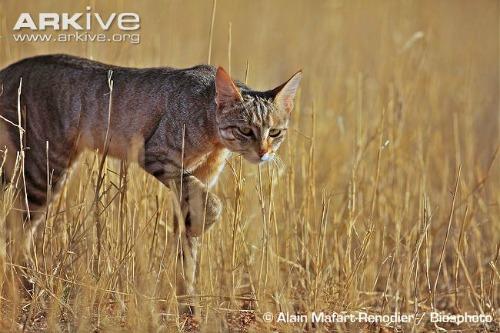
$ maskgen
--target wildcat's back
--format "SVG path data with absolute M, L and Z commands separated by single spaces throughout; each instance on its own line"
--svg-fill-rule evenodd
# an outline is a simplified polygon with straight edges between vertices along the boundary
M 181 94 L 187 90 L 209 90 L 213 82 L 215 69 L 209 66 L 198 66 L 191 69 L 179 70 L 168 68 L 152 68 L 140 69 L 112 66 L 89 60 L 65 55 L 50 55 L 25 59 L 6 68 L 0 72 L 0 82 L 3 86 L 3 93 L 0 99 L 0 114 L 10 120 L 17 120 L 17 91 L 22 77 L 21 106 L 26 106 L 26 111 L 28 131 L 36 131 L 42 129 L 44 133 L 38 133 L 37 139 L 61 139 L 74 140 L 76 127 L 85 134 L 89 134 L 86 140 L 91 139 L 103 143 L 105 130 L 108 122 L 108 109 L 111 89 L 108 85 L 108 76 L 111 70 L 114 85 L 113 97 L 113 109 L 120 112 L 111 113 L 110 130 L 111 134 L 127 140 L 131 138 L 131 134 L 149 136 L 156 126 L 165 109 L 164 101 L 169 100 L 174 104 L 183 96 L 168 97 Z M 194 72 L 193 79 L 189 79 L 189 71 Z M 184 108 L 178 107 L 179 113 Z

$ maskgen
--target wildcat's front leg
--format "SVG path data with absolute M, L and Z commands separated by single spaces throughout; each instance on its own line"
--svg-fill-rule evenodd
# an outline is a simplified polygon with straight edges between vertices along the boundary
M 190 236 L 187 234 L 185 229 L 178 224 L 175 233 L 176 245 L 178 253 L 178 260 L 176 268 L 176 291 L 179 301 L 179 313 L 194 315 L 195 313 L 195 301 L 194 297 L 195 293 L 195 285 L 196 269 L 198 256 L 199 238 Z
M 198 263 L 198 250 L 200 243 L 199 236 L 219 219 L 222 209 L 220 201 L 213 193 L 209 192 L 207 187 L 199 180 L 193 176 L 184 176 L 182 186 L 179 181 L 176 186 L 177 190 L 180 191 L 182 213 L 183 217 L 183 224 L 177 225 L 176 234 L 179 246 L 179 253 L 180 265 L 177 266 L 177 294 L 183 297 L 180 308 L 181 313 L 194 314 L 194 305 L 195 301 L 194 297 L 189 297 L 195 295 L 196 270 Z
M 218 220 L 222 210 L 220 201 L 213 193 L 209 192 L 207 187 L 199 180 L 195 177 L 191 175 L 177 176 L 180 172 L 172 167 L 170 169 L 164 165 L 155 167 L 153 163 L 150 168 L 146 167 L 147 171 L 152 174 L 175 193 L 180 202 L 181 210 L 180 214 L 176 214 L 174 229 L 175 245 L 178 255 L 178 259 L 176 269 L 176 289 L 180 302 L 179 310 L 181 313 L 194 314 L 194 308 L 195 280 L 198 256 L 199 236 Z

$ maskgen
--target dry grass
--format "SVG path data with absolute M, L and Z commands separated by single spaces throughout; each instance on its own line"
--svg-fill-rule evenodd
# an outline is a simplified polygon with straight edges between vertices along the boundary
M 197 325 L 207 332 L 241 329 L 258 332 L 294 332 L 309 328 L 299 324 L 265 324 L 261 318 L 263 312 L 364 311 L 376 314 L 432 312 L 499 314 L 500 249 L 499 86 L 499 4 L 494 1 L 388 1 L 358 2 L 218 1 L 212 23 L 212 2 L 149 2 L 145 5 L 123 0 L 114 5 L 90 2 L 97 12 L 138 11 L 143 19 L 141 45 L 111 44 L 16 43 L 7 37 L 20 11 L 83 12 L 87 2 L 64 4 L 54 0 L 23 5 L 11 0 L 0 2 L 0 62 L 2 66 L 26 56 L 43 53 L 66 52 L 124 65 L 139 66 L 172 65 L 182 67 L 204 62 L 231 66 L 232 75 L 244 79 L 248 61 L 249 84 L 258 88 L 269 88 L 302 66 L 306 77 L 294 113 L 292 130 L 281 152 L 282 165 L 253 166 L 236 158 L 231 160 L 215 189 L 226 205 L 222 221 L 203 236 L 197 289 L 199 294 L 199 323 L 178 316 L 174 282 L 175 244 L 172 240 L 171 193 L 135 165 L 107 159 L 100 170 L 98 154 L 85 154 L 55 202 L 49 208 L 33 253 L 35 290 L 31 299 L 18 289 L 19 269 L 4 250 L 0 255 L 5 270 L 0 279 L 0 330 L 55 331 L 193 331 Z M 318 330 L 359 331 L 392 331 L 389 325 L 336 324 L 319 326 Z M 0 224 L 5 237 L 5 220 L 17 190 L 10 185 L 1 193 Z M 439 329 L 425 320 L 402 326 L 405 331 L 432 331 Z M 460 329 L 495 331 L 494 326 L 462 325 Z M 8 247 L 20 247 L 18 239 Z

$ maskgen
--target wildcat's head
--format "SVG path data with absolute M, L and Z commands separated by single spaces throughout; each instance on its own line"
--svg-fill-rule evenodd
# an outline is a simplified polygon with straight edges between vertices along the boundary
M 293 108 L 293 101 L 302 76 L 301 70 L 295 74 L 283 84 L 269 91 L 260 92 L 238 89 L 230 77 L 220 66 L 216 74 L 216 86 L 217 124 L 220 138 L 224 146 L 231 151 L 240 154 L 251 163 L 259 163 L 269 161 L 273 159 L 287 132 L 289 119 Z

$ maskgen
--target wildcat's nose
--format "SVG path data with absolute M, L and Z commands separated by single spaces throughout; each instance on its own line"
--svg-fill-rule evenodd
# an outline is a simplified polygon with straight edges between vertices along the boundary
M 260 150 L 262 151 L 259 151 L 259 156 L 261 161 L 268 161 L 270 159 L 270 155 L 268 151 L 264 150 Z

